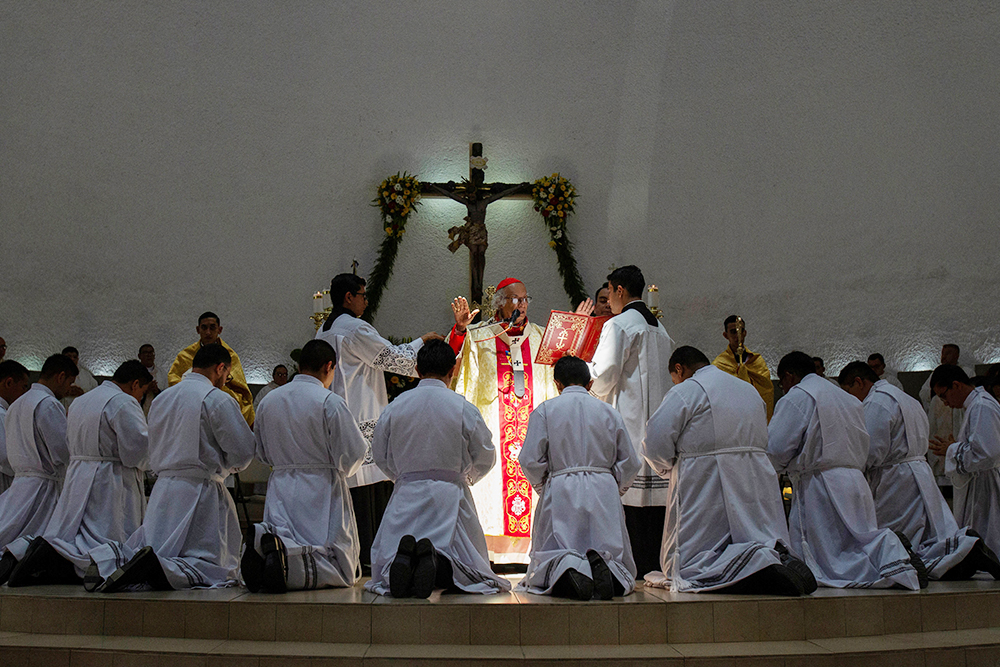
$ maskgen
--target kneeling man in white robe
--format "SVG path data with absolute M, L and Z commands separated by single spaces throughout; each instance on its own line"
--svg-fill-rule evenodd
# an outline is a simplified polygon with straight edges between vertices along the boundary
M 841 387 L 863 402 L 865 421 L 870 440 L 870 449 L 865 473 L 872 491 L 879 526 L 903 533 L 925 565 L 929 579 L 942 580 L 970 579 L 980 569 L 988 572 L 1000 579 L 1000 563 L 974 531 L 960 527 L 941 493 L 926 457 L 929 430 L 928 419 L 920 402 L 878 375 L 868 362 L 856 361 L 845 366 L 838 378 Z
M 987 546 L 994 552 L 1000 551 L 1000 404 L 982 387 L 973 387 L 966 373 L 958 366 L 940 365 L 932 374 L 930 382 L 933 393 L 952 409 L 965 409 L 964 420 L 957 440 L 936 438 L 932 441 L 934 453 L 945 458 L 945 471 L 954 486 L 954 513 L 959 524 L 968 526 L 982 536 Z
M 223 390 L 232 364 L 231 354 L 221 344 L 203 345 L 194 356 L 191 373 L 155 398 L 148 417 L 150 468 L 157 476 L 143 523 L 124 544 L 110 543 L 90 551 L 92 563 L 85 575 L 84 588 L 110 593 L 124 590 L 206 588 L 229 586 L 236 582 L 242 536 L 234 502 L 225 484 L 226 477 L 247 467 L 253 458 L 253 436 L 235 399 Z
M 396 484 L 372 546 L 372 577 L 364 588 L 386 596 L 427 598 L 435 588 L 459 589 L 465 592 L 488 594 L 511 590 L 509 582 L 491 572 L 486 542 L 470 488 L 493 467 L 496 457 L 490 432 L 478 409 L 449 388 L 456 369 L 455 353 L 447 343 L 439 340 L 427 342 L 418 352 L 416 369 L 421 379 L 417 387 L 398 396 L 380 415 L 371 447 L 378 467 Z
M 895 586 L 916 590 L 926 585 L 926 573 L 920 560 L 890 529 L 879 529 L 871 492 L 863 473 L 869 452 L 869 441 L 861 402 L 816 373 L 812 357 L 797 351 L 783 356 L 778 368 L 778 375 L 785 394 L 778 402 L 768 429 L 768 453 L 778 472 L 787 472 L 793 485 L 792 505 L 789 517 L 790 548 L 792 553 L 805 561 L 820 585 L 838 588 L 887 588 Z
M 674 386 L 649 421 L 643 453 L 653 470 L 670 480 L 660 571 L 646 574 L 647 585 L 683 592 L 710 592 L 798 596 L 814 592 L 816 580 L 803 562 L 789 554 L 789 540 L 777 476 L 768 458 L 766 404 L 752 385 L 711 365 L 707 357 L 694 347 L 684 346 L 674 351 L 668 363 Z
M 347 479 L 363 464 L 368 445 L 344 399 L 329 389 L 334 377 L 337 356 L 329 342 L 316 339 L 304 344 L 299 361 L 299 372 L 292 381 L 272 390 L 258 406 L 254 426 L 257 458 L 273 468 L 268 484 L 263 520 L 251 528 L 241 561 L 241 575 L 249 591 L 279 593 L 291 590 L 354 586 L 360 575 L 358 534 Z
M 38 382 L 11 404 L 5 419 L 7 456 L 15 475 L 10 487 L 0 497 L 0 545 L 8 545 L 23 535 L 39 535 L 45 529 L 56 507 L 69 457 L 66 439 L 66 412 L 59 400 L 68 395 L 78 373 L 76 365 L 66 356 L 57 353 L 45 360 Z M 17 563 L 16 555 L 6 549 L 0 562 L 0 584 L 6 583 Z
M 588 393 L 593 382 L 588 365 L 577 357 L 562 357 L 554 366 L 554 382 L 561 395 L 543 402 L 531 413 L 526 437 L 518 459 L 524 474 L 540 498 L 534 512 L 529 566 L 518 589 L 533 593 L 588 600 L 593 597 L 606 600 L 633 592 L 636 573 L 621 498 L 640 469 L 639 459 L 634 450 L 623 419 L 615 409 Z
M 129 360 L 120 365 L 111 380 L 75 399 L 69 409 L 67 420 L 67 438 L 70 460 L 61 494 L 54 513 L 41 537 L 23 536 L 7 547 L 20 561 L 7 582 L 10 587 L 50 584 L 80 583 L 90 562 L 89 551 L 111 541 L 124 541 L 141 525 L 146 504 L 144 489 L 144 472 L 148 465 L 148 440 L 146 420 L 140 403 L 153 382 L 153 377 L 139 360 Z

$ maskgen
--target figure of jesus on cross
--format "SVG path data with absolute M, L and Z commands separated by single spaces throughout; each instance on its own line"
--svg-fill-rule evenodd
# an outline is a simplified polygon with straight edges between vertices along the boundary
M 488 232 L 485 222 L 487 206 L 502 198 L 530 199 L 532 184 L 525 182 L 518 184 L 496 183 L 485 183 L 484 171 L 487 159 L 482 156 L 482 143 L 472 143 L 470 147 L 470 177 L 457 184 L 453 180 L 446 183 L 423 183 L 421 189 L 422 196 L 445 196 L 467 207 L 464 225 L 452 227 L 448 232 L 451 242 L 448 247 L 453 253 L 464 244 L 470 250 L 470 264 L 471 300 L 478 303 L 482 301 L 486 251 L 488 247 Z

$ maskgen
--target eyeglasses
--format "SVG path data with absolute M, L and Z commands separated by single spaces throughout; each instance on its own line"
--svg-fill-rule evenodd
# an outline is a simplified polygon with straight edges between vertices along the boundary
M 524 297 L 507 297 L 507 300 L 511 302 L 515 307 L 523 305 L 528 305 L 532 300 L 532 296 L 526 296 Z
M 368 298 L 368 297 L 366 292 L 358 292 L 354 293 L 351 293 L 357 296 L 364 298 L 367 302 Z

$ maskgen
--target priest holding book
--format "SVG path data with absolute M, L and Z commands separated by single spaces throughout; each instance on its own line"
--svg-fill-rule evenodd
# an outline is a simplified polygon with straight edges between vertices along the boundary
M 459 356 L 459 367 L 454 385 L 455 390 L 478 408 L 493 435 L 493 443 L 497 453 L 497 464 L 472 490 L 491 560 L 496 563 L 527 563 L 531 520 L 534 500 L 530 484 L 521 471 L 518 458 L 526 433 L 530 412 L 541 402 L 558 395 L 553 378 L 552 366 L 535 363 L 534 359 L 540 347 L 544 331 L 542 327 L 528 321 L 528 306 L 531 299 L 523 282 L 513 277 L 499 282 L 492 303 L 493 315 L 488 321 L 472 325 L 478 310 L 470 311 L 466 298 L 458 297 L 452 302 L 455 324 L 448 337 L 448 342 Z M 591 312 L 594 304 L 588 299 L 578 307 L 578 312 Z

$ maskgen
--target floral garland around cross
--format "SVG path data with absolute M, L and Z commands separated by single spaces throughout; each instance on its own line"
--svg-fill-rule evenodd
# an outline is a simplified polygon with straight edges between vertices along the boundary
M 368 306 L 363 316 L 366 321 L 372 322 L 378 309 L 382 294 L 391 277 L 398 250 L 409 216 L 413 214 L 420 203 L 421 184 L 415 176 L 398 172 L 393 176 L 389 176 L 379 186 L 371 205 L 380 210 L 382 225 L 385 235 L 380 246 L 375 264 L 367 281 Z M 573 211 L 577 192 L 569 180 L 556 173 L 534 181 L 532 194 L 535 210 L 541 214 L 549 229 L 550 245 L 556 252 L 559 273 L 563 280 L 563 286 L 574 307 L 588 297 L 573 254 L 573 246 L 566 233 L 566 221 Z
M 556 172 L 550 176 L 539 179 L 533 183 L 532 196 L 535 211 L 541 214 L 548 227 L 550 238 L 549 244 L 556 252 L 559 273 L 563 280 L 564 289 L 575 307 L 588 297 L 573 254 L 573 247 L 566 232 L 566 225 L 569 215 L 574 212 L 577 193 L 571 182 Z
M 366 291 L 368 298 L 368 306 L 363 318 L 371 323 L 379 306 L 382 294 L 391 277 L 400 242 L 409 216 L 415 212 L 421 198 L 421 185 L 417 178 L 406 173 L 398 173 L 388 177 L 379 185 L 376 198 L 372 200 L 372 205 L 380 210 L 382 224 L 385 234 L 379 249 L 377 259 L 367 282 Z

